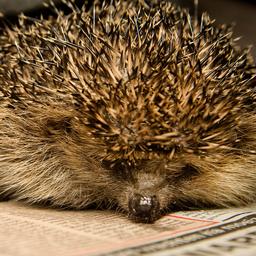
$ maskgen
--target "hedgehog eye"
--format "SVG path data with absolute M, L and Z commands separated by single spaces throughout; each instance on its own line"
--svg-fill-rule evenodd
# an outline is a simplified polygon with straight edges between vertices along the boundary
M 102 167 L 106 169 L 112 171 L 113 175 L 117 177 L 117 178 L 121 178 L 126 179 L 131 177 L 132 176 L 131 174 L 133 167 L 133 166 L 129 161 L 123 160 L 120 159 L 113 162 L 105 161 L 102 162 Z
M 175 178 L 175 179 L 182 180 L 188 180 L 194 177 L 199 175 L 200 171 L 199 171 L 198 167 L 195 166 L 191 164 L 187 164 L 185 165 L 181 168 L 179 173 L 178 174 Z
M 118 172 L 127 172 L 129 170 L 130 164 L 131 163 L 121 160 L 116 161 L 113 165 L 113 169 Z

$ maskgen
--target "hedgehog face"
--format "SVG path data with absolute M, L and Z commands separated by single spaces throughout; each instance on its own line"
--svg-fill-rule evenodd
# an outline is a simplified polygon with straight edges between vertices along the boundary
M 114 205 L 128 213 L 129 217 L 134 221 L 150 223 L 159 218 L 164 213 L 178 209 L 231 206 L 248 204 L 256 199 L 255 190 L 256 179 L 255 172 L 256 155 L 254 151 L 256 140 L 255 118 L 253 115 L 244 117 L 240 116 L 239 126 L 235 125 L 234 130 L 240 131 L 234 136 L 233 132 L 226 133 L 231 135 L 222 146 L 199 148 L 186 148 L 181 138 L 168 139 L 172 147 L 164 148 L 157 144 L 149 148 L 149 143 L 142 144 L 148 137 L 139 137 L 137 148 L 134 140 L 130 147 L 126 146 L 122 151 L 123 141 L 118 135 L 110 141 L 108 136 L 102 137 L 93 134 L 90 127 L 85 124 L 83 116 L 73 118 L 79 114 L 68 110 L 47 108 L 43 111 L 39 109 L 30 109 L 31 119 L 27 118 L 25 123 L 21 123 L 22 133 L 20 149 L 24 143 L 34 141 L 33 136 L 41 132 L 42 140 L 47 143 L 43 152 L 37 145 L 38 141 L 35 142 L 33 154 L 40 156 L 45 160 L 45 166 L 51 166 L 47 171 L 49 176 L 55 177 L 55 172 L 59 179 L 53 179 L 51 185 L 49 180 L 40 180 L 41 189 L 49 186 L 47 196 L 54 205 L 66 206 L 79 209 L 85 208 L 93 203 L 100 205 L 104 202 L 110 207 Z M 21 120 L 15 119 L 12 123 L 14 133 L 20 130 L 17 125 Z M 34 181 L 31 176 L 31 187 L 39 180 Z M 209 140 L 215 138 L 215 136 L 207 134 Z M 24 129 L 29 130 L 29 134 L 23 134 Z M 43 200 L 41 192 L 37 200 Z M 52 186 L 60 188 L 58 190 L 52 188 Z M 61 169 L 57 166 L 61 163 Z M 32 190 L 34 197 L 36 192 Z
M 252 197 L 248 197 L 248 193 L 253 195 L 255 178 L 253 159 L 249 160 L 234 155 L 230 157 L 216 154 L 213 154 L 207 157 L 199 157 L 195 155 L 184 155 L 171 160 L 164 159 L 150 159 L 137 161 L 133 163 L 124 159 L 120 159 L 113 162 L 103 161 L 102 165 L 107 172 L 110 172 L 111 178 L 114 182 L 113 190 L 109 187 L 105 189 L 110 190 L 109 197 L 117 201 L 118 205 L 127 212 L 132 220 L 139 222 L 152 222 L 159 218 L 162 214 L 175 209 L 189 209 L 207 207 L 213 207 L 241 205 L 251 202 L 256 199 Z M 247 172 L 243 172 L 246 167 Z

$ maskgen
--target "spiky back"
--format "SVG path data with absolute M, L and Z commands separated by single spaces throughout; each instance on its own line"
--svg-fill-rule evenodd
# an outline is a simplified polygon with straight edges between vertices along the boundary
M 21 104 L 27 106 L 32 104 L 53 105 L 58 104 L 75 109 L 84 117 L 84 123 L 92 134 L 103 141 L 111 151 L 118 152 L 122 151 L 126 156 L 136 151 L 141 159 L 148 152 L 163 152 L 172 157 L 175 151 L 183 150 L 187 152 L 202 151 L 217 147 L 233 147 L 234 136 L 236 136 L 241 116 L 255 111 L 256 93 L 251 82 L 255 76 L 255 70 L 248 52 L 239 49 L 232 38 L 232 29 L 226 26 L 214 27 L 212 20 L 205 13 L 198 22 L 189 16 L 187 11 L 177 7 L 167 1 L 152 1 L 150 5 L 143 1 L 112 1 L 113 3 L 96 4 L 87 12 L 85 6 L 79 11 L 73 6 L 72 14 L 66 15 L 59 11 L 56 18 L 37 20 L 26 17 L 20 17 L 20 25 L 14 28 L 6 28 L 0 40 L 1 47 L 0 54 L 1 61 L 0 74 L 0 83 L 3 99 L 13 106 Z

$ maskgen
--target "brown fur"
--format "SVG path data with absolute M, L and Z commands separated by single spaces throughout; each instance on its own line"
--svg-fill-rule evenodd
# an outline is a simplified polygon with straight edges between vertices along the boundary
M 207 15 L 202 16 L 201 24 L 191 18 L 187 12 L 165 1 L 160 4 L 154 3 L 150 7 L 145 1 L 114 1 L 114 6 L 96 4 L 91 10 L 78 12 L 74 6 L 72 13 L 66 16 L 58 10 L 57 17 L 34 21 L 26 17 L 20 17 L 20 26 L 5 29 L 0 39 L 0 83 L 1 89 L 0 120 L 0 193 L 2 197 L 34 203 L 48 203 L 53 206 L 81 209 L 93 204 L 100 205 L 105 202 L 109 207 L 116 205 L 130 214 L 133 219 L 150 222 L 159 217 L 159 213 L 171 208 L 175 205 L 183 207 L 234 206 L 245 205 L 256 201 L 256 117 L 255 113 L 256 93 L 253 81 L 256 73 L 249 53 L 240 50 L 232 38 L 232 31 L 226 27 L 215 28 Z M 138 194 L 152 199 L 157 206 L 154 212 L 148 212 L 148 216 L 137 216 L 133 211 L 135 206 L 129 208 L 130 203 Z

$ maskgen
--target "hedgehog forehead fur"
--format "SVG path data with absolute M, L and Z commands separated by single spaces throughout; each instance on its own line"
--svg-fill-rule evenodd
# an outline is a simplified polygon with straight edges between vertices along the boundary
M 73 11 L 68 15 L 64 15 L 61 11 L 57 11 L 57 18 L 50 18 L 46 21 L 38 20 L 23 16 L 20 17 L 20 25 L 12 29 L 6 29 L 0 38 L 1 46 L 0 57 L 4 59 L 0 74 L 2 97 L 10 106 L 26 108 L 36 106 L 61 105 L 65 108 L 73 108 L 75 117 L 83 122 L 92 139 L 105 146 L 106 155 L 132 159 L 144 159 L 164 156 L 170 159 L 183 152 L 194 153 L 202 155 L 210 151 L 224 151 L 241 150 L 235 145 L 244 135 L 241 113 L 255 112 L 255 90 L 251 82 L 255 75 L 255 67 L 247 50 L 240 50 L 232 36 L 232 29 L 227 26 L 214 27 L 213 22 L 206 13 L 198 20 L 192 18 L 186 10 L 179 8 L 167 1 L 153 1 L 149 4 L 143 1 L 126 1 L 97 2 L 88 11 L 85 4 L 80 12 L 69 0 L 68 4 Z

